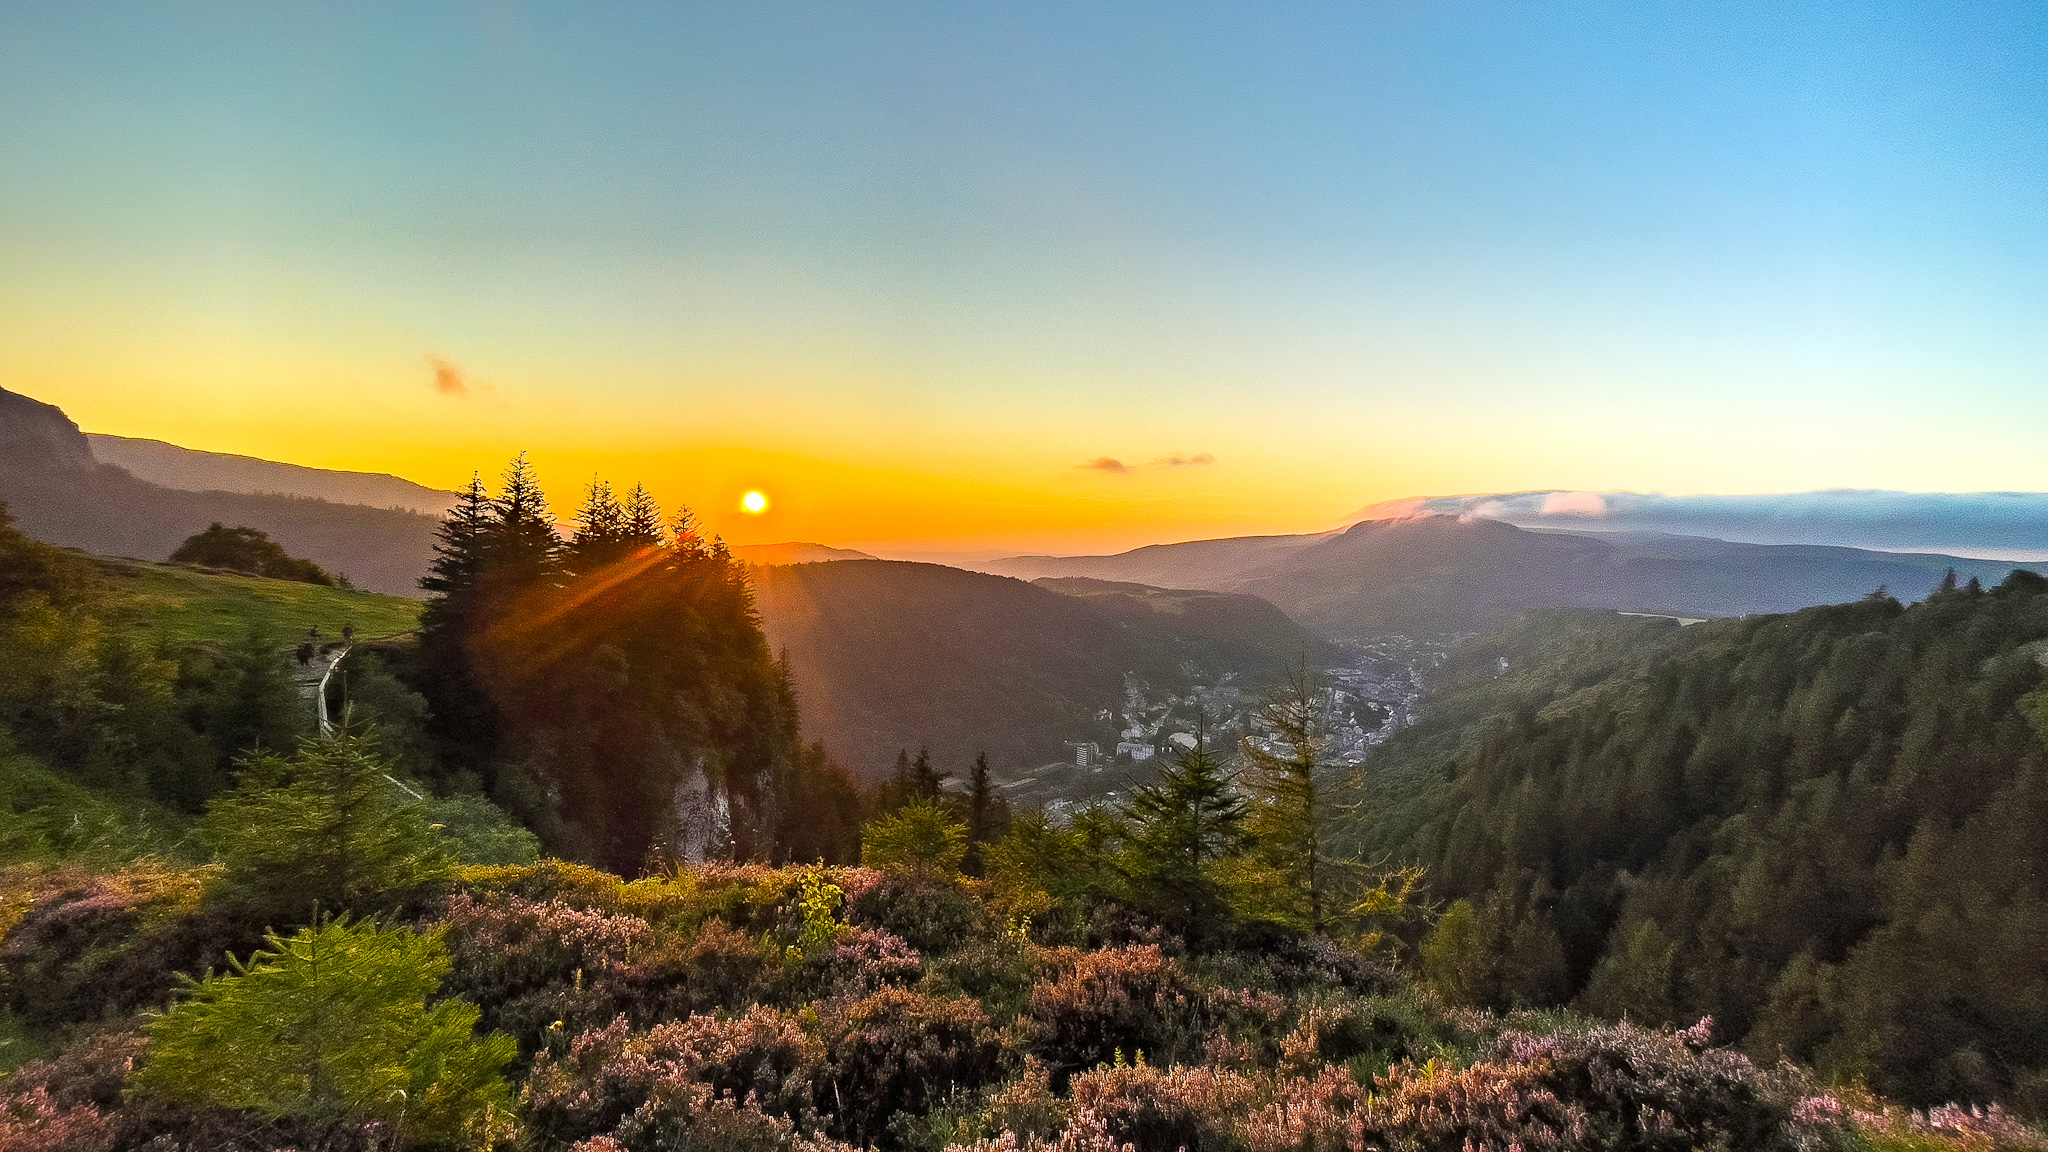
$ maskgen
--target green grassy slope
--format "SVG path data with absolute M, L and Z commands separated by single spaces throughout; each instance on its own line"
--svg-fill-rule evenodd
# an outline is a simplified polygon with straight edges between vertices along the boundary
M 353 626 L 356 637 L 366 639 L 396 635 L 416 629 L 422 602 L 408 598 L 171 565 L 124 560 L 101 560 L 115 617 L 146 636 L 167 638 L 177 644 L 237 640 L 255 626 L 284 641 L 303 636 L 316 626 L 325 640 L 339 640 L 344 626 Z

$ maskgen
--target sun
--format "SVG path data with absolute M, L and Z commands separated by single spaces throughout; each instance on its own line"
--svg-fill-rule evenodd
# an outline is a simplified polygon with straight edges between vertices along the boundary
M 742 510 L 748 513 L 757 515 L 763 513 L 768 507 L 768 499 L 764 493 L 758 490 L 749 490 L 742 497 L 740 502 Z

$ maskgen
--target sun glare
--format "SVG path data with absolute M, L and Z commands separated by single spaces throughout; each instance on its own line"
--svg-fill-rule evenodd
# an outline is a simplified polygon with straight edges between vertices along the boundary
M 741 509 L 750 514 L 760 514 L 765 511 L 768 505 L 768 500 L 764 493 L 757 490 L 750 490 L 744 494 L 741 500 Z

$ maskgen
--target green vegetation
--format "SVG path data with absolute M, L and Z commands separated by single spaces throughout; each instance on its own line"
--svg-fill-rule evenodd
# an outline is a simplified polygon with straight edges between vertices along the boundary
M 280 645 L 298 640 L 316 627 L 325 641 L 338 641 L 347 627 L 359 638 L 389 637 L 411 632 L 417 627 L 422 602 L 405 598 L 266 578 L 131 561 L 103 561 L 107 604 L 114 619 L 147 642 L 163 641 L 178 647 L 229 642 L 255 631 L 276 638 Z
M 188 538 L 169 557 L 170 562 L 324 586 L 349 586 L 344 576 L 340 581 L 311 561 L 294 557 L 262 531 L 246 527 L 228 528 L 216 521 L 203 531 Z
M 385 1126 L 392 1146 L 489 1146 L 511 1135 L 512 1107 L 502 1069 L 518 1054 L 514 1041 L 501 1035 L 473 1038 L 479 1010 L 464 1001 L 445 999 L 427 1006 L 451 967 L 439 934 L 332 919 L 286 938 L 267 934 L 268 947 L 189 987 L 166 1013 L 149 1023 L 146 1061 L 132 1080 L 135 1091 L 184 1104 L 248 1112 L 325 1145 L 344 1127 Z
M 743 566 L 645 497 L 594 484 L 567 542 L 521 460 L 493 498 L 476 483 L 446 523 L 417 644 L 367 645 L 334 679 L 341 731 L 314 737 L 277 645 L 256 630 L 146 647 L 95 566 L 0 527 L 0 1060 L 0 1148 L 30 1150 L 515 1148 L 535 1152 L 1118 1152 L 1303 1152 L 1484 1149 L 2048 1150 L 2020 1117 L 2048 1114 L 2047 904 L 2035 847 L 2048 819 L 2048 581 L 2020 573 L 1992 592 L 1952 581 L 1912 609 L 1883 597 L 1798 614 L 1695 625 L 1598 613 L 1539 613 L 1457 650 L 1429 715 L 1346 783 L 1322 759 L 1319 693 L 1305 680 L 1277 696 L 1230 761 L 1201 739 L 1109 804 L 1012 816 L 978 760 L 961 790 L 924 750 L 865 796 L 821 748 L 800 746 L 787 670 L 768 656 Z
M 1910 1103 L 2000 1099 L 2037 1113 L 2048 1108 L 2048 995 L 2039 960 L 2048 954 L 2048 881 L 2037 846 L 2048 823 L 2048 750 L 2033 725 L 2044 671 L 2036 655 L 2048 633 L 2048 580 L 2020 571 L 1992 592 L 1951 581 L 1912 608 L 1879 594 L 1848 605 L 1688 626 L 1567 614 L 1539 617 L 1468 646 L 1432 716 L 1370 762 L 1379 784 L 1361 807 L 1351 846 L 1424 865 L 1433 897 L 1453 902 L 1422 950 L 1427 972 L 1444 993 L 1480 1006 L 1570 1004 L 1597 1015 L 1659 1023 L 1712 1015 L 1721 1031 L 1764 1059 L 1784 1053 L 1839 1081 L 1859 1080 Z

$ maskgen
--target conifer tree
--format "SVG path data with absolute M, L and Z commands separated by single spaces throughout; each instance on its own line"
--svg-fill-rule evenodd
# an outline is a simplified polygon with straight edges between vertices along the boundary
M 968 874 L 979 877 L 984 873 L 982 845 L 994 838 L 992 828 L 994 799 L 986 752 L 977 753 L 970 779 L 970 791 L 968 801 L 968 846 L 963 868 Z
M 420 580 L 421 588 L 436 595 L 423 616 L 423 629 L 437 609 L 445 614 L 460 604 L 475 587 L 483 569 L 492 520 L 490 500 L 479 474 L 473 474 L 470 484 L 462 491 L 436 531 L 437 540 L 428 574 Z
M 1322 697 L 1303 670 L 1260 711 L 1275 734 L 1269 749 L 1248 736 L 1240 741 L 1240 750 L 1255 769 L 1249 782 L 1257 796 L 1248 823 L 1260 855 L 1284 885 L 1294 920 L 1311 932 L 1320 933 L 1327 927 L 1328 870 L 1323 844 L 1327 804 L 1318 780 Z
M 644 486 L 636 483 L 624 502 L 620 536 L 625 546 L 632 550 L 660 547 L 668 540 L 664 531 L 661 510 Z
M 910 765 L 909 786 L 905 799 L 911 801 L 937 802 L 942 794 L 944 783 L 950 777 L 950 773 L 937 771 L 932 764 L 928 748 L 922 748 Z
M 516 1042 L 502 1034 L 474 1037 L 480 1010 L 460 998 L 427 1005 L 451 967 L 440 935 L 363 921 L 331 920 L 288 937 L 267 935 L 268 948 L 190 985 L 182 999 L 149 1025 L 150 1044 L 132 1082 L 138 1093 L 200 1106 L 248 1111 L 280 1125 L 306 1147 L 359 1146 L 351 1139 L 373 1120 L 385 1130 L 390 1146 L 491 1147 L 513 1135 L 511 1094 L 501 1072 L 517 1055 Z
M 487 573 L 498 589 L 515 589 L 546 585 L 556 578 L 562 546 L 545 495 L 538 483 L 526 454 L 522 452 L 506 468 L 500 493 L 491 501 L 494 519 L 488 534 Z
M 265 753 L 247 761 L 237 788 L 213 801 L 199 825 L 198 836 L 225 865 L 222 888 L 268 914 L 284 917 L 308 915 L 315 905 L 333 911 L 373 911 L 397 905 L 448 874 L 453 864 L 428 820 L 426 806 L 395 781 L 368 736 L 346 730 L 331 740 L 306 742 L 291 760 Z
M 702 536 L 697 518 L 688 507 L 680 507 L 670 522 L 669 539 L 678 557 L 684 559 L 701 558 L 711 555 L 710 545 Z
M 1195 747 L 1178 753 L 1154 781 L 1134 786 L 1124 813 L 1132 828 L 1128 852 L 1135 894 L 1174 927 L 1193 937 L 1210 933 L 1222 915 L 1224 901 L 1214 870 L 1217 862 L 1236 855 L 1248 847 L 1246 799 L 1236 793 L 1234 777 L 1211 752 L 1199 731 Z
M 600 569 L 622 557 L 631 550 L 625 539 L 626 514 L 608 481 L 593 478 L 584 503 L 576 518 L 577 531 L 565 550 L 565 562 L 572 572 L 579 575 Z

